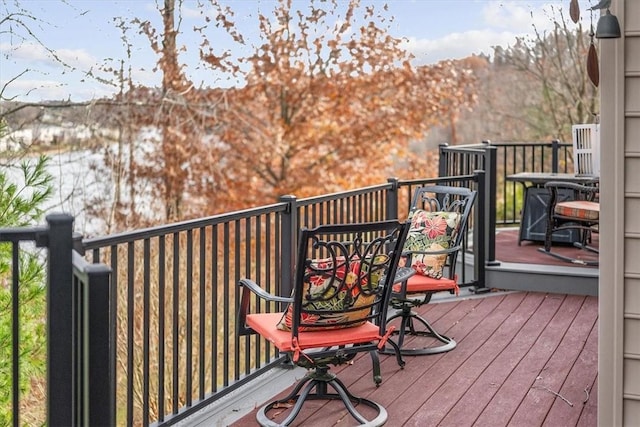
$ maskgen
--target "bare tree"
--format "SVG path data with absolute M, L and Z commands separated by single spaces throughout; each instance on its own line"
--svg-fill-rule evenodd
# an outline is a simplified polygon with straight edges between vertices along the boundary
M 483 102 L 479 106 L 483 122 L 494 123 L 482 137 L 487 139 L 544 140 L 556 139 L 571 141 L 571 124 L 595 122 L 598 111 L 598 91 L 589 78 L 587 70 L 587 58 L 592 35 L 579 25 L 574 29 L 569 27 L 561 11 L 550 32 L 535 31 L 534 39 L 518 38 L 514 45 L 505 49 L 495 47 L 492 68 L 482 81 Z

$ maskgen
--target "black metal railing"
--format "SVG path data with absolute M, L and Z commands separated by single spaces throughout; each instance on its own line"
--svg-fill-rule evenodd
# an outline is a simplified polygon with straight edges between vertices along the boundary
M 279 294 L 282 288 L 282 275 L 292 240 L 290 236 L 288 204 L 283 203 L 164 226 L 83 241 L 84 249 L 94 262 L 106 262 L 113 270 L 111 289 L 114 294 L 117 359 L 116 385 L 117 391 L 117 420 L 127 425 L 171 424 L 198 410 L 211 401 L 226 394 L 248 372 L 265 370 L 275 363 L 277 356 L 267 343 L 260 342 L 248 345 L 239 342 L 235 329 L 236 284 L 243 276 L 258 278 L 267 286 L 267 291 Z M 246 367 L 246 358 L 252 351 L 255 356 Z
M 523 199 L 523 189 L 521 185 L 515 182 L 506 181 L 506 176 L 522 172 L 538 172 L 565 173 L 573 171 L 572 144 L 554 140 L 548 143 L 539 143 L 511 142 L 507 143 L 485 142 L 487 146 L 496 147 L 496 181 L 495 185 L 497 206 L 496 225 L 511 225 L 519 223 Z
M 72 254 L 70 237 L 63 239 L 49 237 L 55 228 L 55 216 L 49 228 L 29 230 L 27 238 L 49 245 L 49 311 L 55 317 L 48 319 L 50 349 L 48 385 L 59 391 L 49 393 L 49 424 L 79 425 L 99 415 L 110 424 L 143 425 L 171 425 L 198 411 L 281 362 L 281 357 L 269 343 L 256 336 L 239 338 L 236 325 L 237 283 L 241 277 L 250 277 L 262 284 L 267 292 L 282 295 L 290 294 L 298 229 L 323 223 L 360 222 L 406 217 L 415 186 L 438 182 L 477 188 L 479 193 L 470 226 L 472 242 L 465 242 L 465 252 L 474 258 L 472 273 L 462 277 L 462 285 L 484 289 L 484 265 L 494 260 L 493 234 L 497 224 L 517 223 L 516 212 L 505 195 L 505 176 L 524 168 L 536 170 L 568 170 L 568 159 L 562 166 L 561 144 L 551 143 L 552 156 L 527 153 L 526 144 L 495 144 L 483 143 L 470 146 L 440 147 L 440 178 L 413 180 L 390 179 L 384 184 L 346 192 L 298 200 L 293 196 L 286 196 L 273 205 L 92 239 L 76 240 L 74 246 L 84 257 Z M 3 240 L 16 241 L 19 232 L 1 230 Z M 511 214 L 497 219 L 498 206 L 503 210 L 514 210 Z M 520 157 L 530 160 L 540 156 L 540 163 L 520 163 Z M 260 311 L 277 310 L 274 306 L 264 305 L 253 309 Z M 63 232 L 71 236 L 70 221 Z
M 514 226 L 520 224 L 520 214 L 524 198 L 522 186 L 515 182 L 507 181 L 507 176 L 521 172 L 539 172 L 566 173 L 573 170 L 572 144 L 554 140 L 550 142 L 492 142 L 486 141 L 476 144 L 449 146 L 442 143 L 439 148 L 439 176 L 452 176 L 472 173 L 475 170 L 485 170 L 486 205 L 484 205 L 486 221 L 484 235 L 494 237 L 497 227 Z M 495 264 L 495 238 L 484 239 L 485 265 Z
M 108 323 L 104 321 L 104 315 L 109 312 L 109 269 L 104 265 L 88 263 L 73 252 L 73 217 L 63 214 L 53 214 L 46 217 L 47 227 L 0 229 L 0 242 L 11 245 L 11 268 L 8 274 L 10 278 L 11 309 L 1 314 L 11 316 L 11 424 L 15 426 L 26 425 L 21 420 L 21 380 L 32 381 L 36 378 L 22 378 L 23 373 L 20 368 L 22 342 L 20 333 L 22 329 L 20 310 L 21 305 L 30 303 L 23 300 L 21 289 L 21 255 L 34 255 L 33 246 L 47 248 L 46 262 L 47 268 L 46 283 L 41 284 L 46 290 L 46 312 L 41 313 L 47 336 L 46 365 L 46 408 L 41 408 L 47 425 L 113 425 L 115 420 L 108 411 L 114 406 L 110 402 L 116 391 L 109 385 L 114 372 L 112 364 L 115 359 L 109 349 L 111 331 Z
M 406 217 L 411 194 L 416 185 L 439 182 L 476 187 L 485 182 L 482 171 L 458 177 L 406 181 L 391 179 L 385 184 L 345 192 L 297 200 L 294 196 L 283 196 L 280 202 L 272 205 L 175 224 L 84 240 L 81 245 L 91 261 L 108 263 L 112 271 L 111 288 L 114 295 L 115 333 L 117 338 L 116 397 L 116 418 L 126 425 L 171 425 L 225 395 L 280 362 L 280 356 L 272 346 L 257 336 L 239 338 L 235 321 L 238 297 L 236 285 L 241 277 L 253 278 L 264 286 L 266 291 L 280 295 L 290 295 L 298 228 L 330 223 L 363 222 Z M 470 274 L 463 271 L 462 286 L 484 287 L 483 269 L 479 268 Z M 268 311 L 279 307 L 265 306 L 254 309 Z M 484 224 L 484 218 L 478 218 L 473 224 Z

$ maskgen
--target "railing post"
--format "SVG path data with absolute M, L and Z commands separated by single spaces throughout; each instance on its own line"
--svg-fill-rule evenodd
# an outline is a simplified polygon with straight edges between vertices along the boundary
M 487 290 L 485 278 L 486 266 L 486 243 L 487 238 L 486 231 L 486 211 L 485 207 L 487 202 L 486 197 L 486 191 L 487 181 L 485 176 L 486 172 L 482 170 L 476 170 L 474 173 L 478 191 L 477 196 L 477 202 L 475 212 L 473 237 L 474 257 L 474 274 L 477 286 L 474 291 L 480 293 Z
M 487 239 L 485 239 L 486 257 L 487 265 L 495 265 L 495 240 L 496 228 L 497 178 L 497 147 L 487 144 L 485 151 L 487 157 L 485 163 L 485 197 L 486 233 Z
M 449 145 L 446 143 L 439 143 L 439 152 L 438 177 L 444 177 L 448 176 L 448 166 L 449 160 L 448 162 L 449 153 L 447 153 L 445 149 Z
M 559 153 L 560 141 L 558 140 L 552 140 L 552 173 L 558 173 Z
M 92 426 L 116 426 L 115 383 L 116 339 L 115 334 L 115 325 L 111 324 L 111 311 L 114 309 L 111 304 L 111 293 L 110 284 L 111 268 L 103 264 L 88 264 L 85 269 L 88 278 L 85 291 L 87 297 L 85 301 L 86 325 L 82 328 L 85 332 L 85 341 L 88 345 L 88 350 L 85 354 L 86 366 L 88 370 L 84 376 L 85 383 L 84 388 L 87 392 L 87 425 Z
M 293 276 L 295 267 L 297 248 L 298 231 L 297 220 L 297 198 L 293 195 L 280 196 L 280 201 L 289 205 L 282 216 L 281 266 L 281 285 L 280 294 L 284 296 L 290 296 L 293 289 Z
M 47 426 L 74 426 L 74 415 L 77 403 L 74 398 L 74 384 L 73 347 L 74 340 L 73 327 L 74 311 L 72 285 L 72 233 L 73 217 L 66 214 L 50 214 L 46 218 L 49 227 L 48 238 L 47 334 L 48 339 L 47 350 Z
M 399 180 L 396 178 L 388 178 L 387 180 L 391 185 L 390 189 L 386 192 L 386 203 L 385 220 L 398 219 L 398 198 Z

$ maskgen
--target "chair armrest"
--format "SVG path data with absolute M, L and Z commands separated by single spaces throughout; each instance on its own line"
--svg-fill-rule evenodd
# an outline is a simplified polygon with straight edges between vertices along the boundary
M 416 270 L 412 267 L 400 266 L 396 268 L 396 272 L 393 283 L 390 283 L 391 288 L 392 286 L 391 296 L 400 295 L 400 293 L 394 291 L 393 288 L 396 284 L 400 284 L 402 290 L 401 292 L 403 296 L 406 291 L 406 286 L 408 279 L 409 279 L 416 274 Z
M 293 302 L 293 298 L 289 297 L 283 297 L 274 295 L 269 293 L 265 291 L 255 282 L 250 279 L 244 278 L 239 281 L 239 286 L 243 288 L 243 297 L 247 290 L 253 293 L 258 297 L 265 300 L 273 302 L 279 302 L 288 303 Z M 249 294 L 246 295 L 249 296 Z
M 417 272 L 412 268 L 410 267 L 398 267 L 396 270 L 396 274 L 392 285 L 396 283 L 400 283 L 405 282 Z
M 294 298 L 288 297 L 284 297 L 273 295 L 265 291 L 255 282 L 250 279 L 245 278 L 240 280 L 238 284 L 241 289 L 240 307 L 239 305 L 237 324 L 240 335 L 247 335 L 255 333 L 252 329 L 246 326 L 246 317 L 249 313 L 250 305 L 250 296 L 253 292 L 258 298 L 271 302 L 292 303 Z

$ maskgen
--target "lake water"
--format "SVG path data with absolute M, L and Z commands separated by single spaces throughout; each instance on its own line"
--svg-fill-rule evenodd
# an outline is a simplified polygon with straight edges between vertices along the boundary
M 101 234 L 105 228 L 103 220 L 92 218 L 87 214 L 86 207 L 91 204 L 96 195 L 110 191 L 104 179 L 99 180 L 97 175 L 101 167 L 96 167 L 104 164 L 102 154 L 92 152 L 88 150 L 78 151 L 53 153 L 47 154 L 50 159 L 47 170 L 54 178 L 52 184 L 54 189 L 52 197 L 44 203 L 45 216 L 50 213 L 67 213 L 75 217 L 74 230 L 86 236 Z M 16 168 L 7 168 L 8 176 L 16 182 L 22 182 L 22 172 Z M 46 222 L 43 217 L 42 223 Z M 104 194 L 109 198 L 109 194 Z

